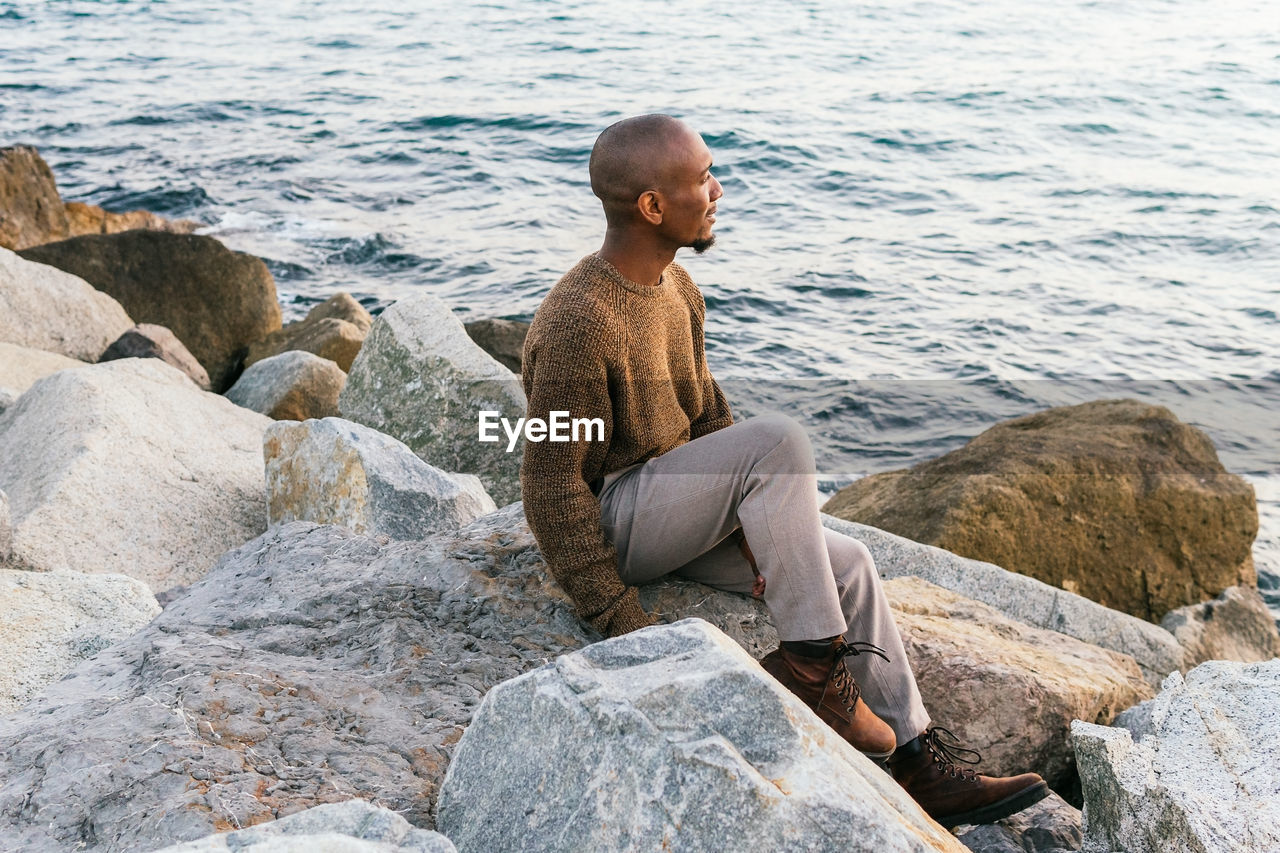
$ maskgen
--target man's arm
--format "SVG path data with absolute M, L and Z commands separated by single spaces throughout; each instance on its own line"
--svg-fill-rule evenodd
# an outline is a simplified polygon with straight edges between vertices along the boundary
M 525 442 L 521 478 L 526 518 L 555 579 L 572 598 L 580 616 L 605 636 L 616 636 L 654 623 L 640 606 L 636 588 L 626 586 L 618 576 L 616 548 L 602 533 L 600 503 L 588 485 L 600 472 L 614 426 L 606 363 L 598 356 L 600 341 L 574 340 L 563 333 L 555 340 L 540 340 L 526 352 L 525 381 L 529 416 L 550 420 L 551 411 L 569 411 L 569 418 L 600 418 L 605 424 L 603 440 Z

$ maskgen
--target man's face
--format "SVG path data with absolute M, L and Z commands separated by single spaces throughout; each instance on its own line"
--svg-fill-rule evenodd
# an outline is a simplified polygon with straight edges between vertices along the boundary
M 712 161 L 711 153 L 699 135 L 690 132 L 678 140 L 672 151 L 671 163 L 663 182 L 662 196 L 664 204 L 662 229 L 677 245 L 691 247 L 699 254 L 707 250 L 714 242 L 713 228 L 715 221 L 716 203 L 723 195 L 721 185 L 711 173 Z

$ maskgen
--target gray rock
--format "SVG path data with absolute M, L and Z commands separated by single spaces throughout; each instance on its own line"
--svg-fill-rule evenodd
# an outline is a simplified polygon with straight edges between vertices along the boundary
M 0 342 L 0 396 L 8 401 L 8 405 L 0 402 L 0 413 L 10 405 L 38 379 L 64 369 L 83 367 L 86 363 L 56 353 Z
M 29 572 L 0 569 L 0 715 L 22 706 L 47 685 L 62 676 L 81 661 L 139 630 L 160 612 L 160 607 L 144 583 L 122 575 L 92 575 L 58 572 Z
M 436 832 L 416 829 L 396 812 L 356 799 L 311 808 L 267 823 L 165 848 L 158 853 L 292 853 L 427 853 L 456 853 L 456 847 L 444 836 Z
M 822 514 L 823 525 L 863 541 L 870 549 L 882 578 L 912 575 L 989 605 L 1014 620 L 1074 637 L 1087 643 L 1130 655 L 1137 661 L 1149 683 L 1157 686 L 1166 675 L 1181 668 L 1182 648 L 1168 631 L 1132 616 L 1124 614 L 1026 576 L 1007 571 L 995 565 L 963 557 L 865 525 Z
M 1084 796 L 1084 850 L 1089 851 L 1125 850 L 1129 853 L 1260 853 L 1280 849 L 1280 778 L 1275 771 L 1280 759 L 1280 659 L 1257 664 L 1215 661 L 1198 666 L 1184 677 L 1173 673 L 1152 703 L 1144 735 L 1136 743 L 1128 730 L 1076 722 L 1072 729 Z
M 1075 853 L 1082 848 L 1082 813 L 1054 793 L 1038 803 L 998 823 L 971 827 L 957 827 L 955 831 L 959 841 L 975 853 Z
M 640 849 L 716 850 L 963 851 L 963 847 L 926 816 L 890 777 L 849 746 L 721 632 L 699 619 L 653 627 L 593 645 L 490 690 L 461 740 L 441 789 L 436 819 L 461 852 L 549 849 L 608 851 Z
M 236 404 L 278 420 L 301 420 L 337 416 L 339 395 L 346 381 L 346 374 L 332 361 L 305 351 L 290 351 L 256 362 L 244 371 L 233 387 L 226 392 L 226 397 Z
M 42 263 L 28 261 L 0 247 L 0 341 L 34 349 L 57 353 L 80 361 L 93 362 L 116 339 L 134 323 L 122 307 L 113 297 L 96 290 L 83 279 Z
M 439 532 L 456 529 L 497 509 L 475 475 L 446 473 L 420 460 L 404 443 L 359 424 L 337 418 L 301 422 L 281 421 L 269 428 L 264 436 L 269 524 L 274 525 L 294 521 L 339 524 L 361 534 L 382 535 L 401 540 L 422 539 Z
M 1160 625 L 1172 633 L 1184 649 L 1184 672 L 1207 660 L 1229 660 L 1247 662 L 1267 660 L 1280 655 L 1280 638 L 1275 621 L 1260 593 L 1255 587 L 1238 586 L 1227 589 L 1215 600 L 1187 606 L 1168 612 Z
M 13 536 L 11 516 L 8 496 L 4 491 L 0 491 L 0 564 L 8 560 L 11 554 Z
M 486 352 L 518 376 L 522 371 L 522 358 L 524 342 L 530 326 L 528 322 L 496 318 L 469 321 L 463 325 L 469 337 Z
M 97 361 L 102 362 L 127 358 L 158 358 L 186 374 L 202 390 L 211 390 L 210 378 L 204 368 L 172 331 L 163 326 L 147 323 L 141 323 L 128 330 L 107 348 Z
M 483 443 L 478 440 L 480 411 L 495 411 L 513 424 L 525 414 L 525 401 L 519 379 L 471 341 L 458 318 L 435 296 L 425 295 L 394 303 L 376 319 L 353 365 L 338 405 L 343 416 L 400 439 L 424 460 L 442 469 L 477 474 L 499 505 L 520 498 L 519 470 L 522 458 L 521 445 L 508 454 L 506 437 L 499 427 L 500 442 Z
M 206 369 L 214 390 L 220 393 L 230 386 L 238 374 L 248 346 L 281 327 L 281 313 L 273 278 L 261 259 L 229 249 L 212 237 L 135 229 L 116 234 L 91 234 L 29 248 L 20 253 L 27 259 L 49 264 L 78 276 L 118 300 L 137 321 L 169 327 Z M 124 331 L 122 327 L 107 343 L 115 340 Z
M 158 591 L 198 579 L 224 551 L 258 535 L 267 527 L 260 443 L 270 420 L 197 388 L 185 375 L 157 359 L 126 359 L 57 372 L 40 380 L 0 417 L 0 487 L 9 497 L 13 539 L 8 568 L 128 574 Z
M 475 521 L 462 531 L 424 541 L 381 543 L 335 526 L 285 524 L 228 554 L 141 631 L 86 661 L 0 725 L 0 849 L 41 849 L 101 845 L 109 849 L 145 849 L 190 840 L 323 803 L 360 797 L 395 810 L 416 826 L 432 829 L 435 795 L 459 736 L 485 693 L 495 685 L 599 638 L 579 622 L 566 595 L 554 586 L 517 503 Z M 751 600 L 701 587 L 705 597 Z

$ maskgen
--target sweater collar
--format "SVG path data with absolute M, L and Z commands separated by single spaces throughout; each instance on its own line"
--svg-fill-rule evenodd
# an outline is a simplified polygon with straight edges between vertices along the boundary
M 675 285 L 669 266 L 662 275 L 659 284 L 651 286 L 641 284 L 631 280 L 620 273 L 613 265 L 593 252 L 582 260 L 591 269 L 618 286 L 643 297 L 650 298 L 659 298 L 671 295 L 675 292 Z

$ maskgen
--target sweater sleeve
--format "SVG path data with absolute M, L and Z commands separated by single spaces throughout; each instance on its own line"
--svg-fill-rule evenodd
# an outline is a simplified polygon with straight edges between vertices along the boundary
M 592 346 L 572 332 L 559 328 L 556 335 L 540 335 L 525 352 L 524 377 L 528 406 L 527 417 L 549 420 L 551 411 L 568 412 L 570 418 L 600 418 L 604 424 L 604 440 L 525 442 L 521 476 L 525 516 L 554 577 L 574 602 L 580 616 L 605 636 L 615 636 L 653 623 L 640 605 L 636 588 L 624 585 L 617 572 L 617 551 L 601 530 L 601 505 L 588 484 L 599 475 L 614 428 L 607 366 L 599 346 Z

